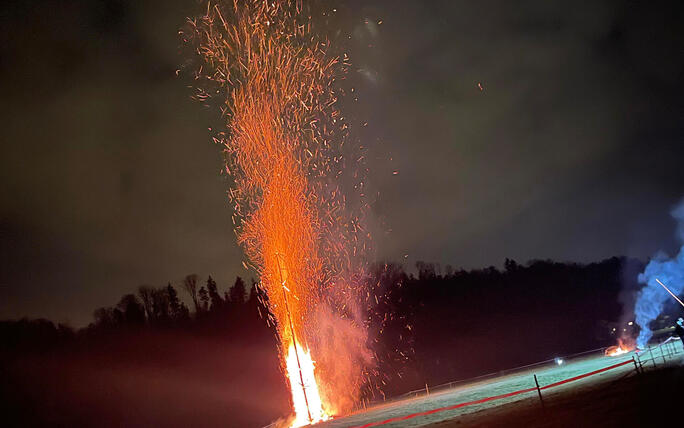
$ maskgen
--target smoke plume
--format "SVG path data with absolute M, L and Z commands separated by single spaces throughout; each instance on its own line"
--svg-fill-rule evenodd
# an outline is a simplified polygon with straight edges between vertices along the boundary
M 664 254 L 660 254 L 653 258 L 638 277 L 639 282 L 645 284 L 644 288 L 639 292 L 635 305 L 636 322 L 641 328 L 637 341 L 637 346 L 643 349 L 652 335 L 650 324 L 662 311 L 667 300 L 672 298 L 662 286 L 657 283 L 656 279 L 662 281 L 674 293 L 679 295 L 684 288 L 684 198 L 670 214 L 678 221 L 677 234 L 682 245 L 676 257 L 670 258 Z

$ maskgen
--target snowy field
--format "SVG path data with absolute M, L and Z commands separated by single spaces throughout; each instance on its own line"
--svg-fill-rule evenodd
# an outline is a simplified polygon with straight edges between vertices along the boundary
M 553 394 L 564 389 L 621 376 L 635 370 L 632 360 L 633 352 L 613 357 L 605 357 L 601 351 L 589 355 L 568 360 L 559 365 L 553 362 L 524 369 L 509 375 L 489 379 L 436 392 L 432 390 L 430 395 L 413 396 L 402 400 L 385 403 L 372 407 L 365 411 L 317 425 L 322 428 L 353 427 L 407 415 L 508 393 L 519 390 L 535 387 L 533 374 L 536 374 L 541 387 L 629 360 L 629 364 L 572 382 L 542 391 L 546 395 Z M 458 416 L 522 399 L 537 396 L 537 390 L 501 399 L 385 424 L 381 427 L 418 427 L 453 418 Z M 663 355 L 669 364 L 674 360 L 681 360 L 684 355 L 680 340 L 676 340 L 668 347 L 653 348 L 652 353 L 656 365 L 663 365 Z M 652 368 L 651 355 L 648 350 L 640 354 L 644 369 Z M 670 354 L 675 348 L 678 354 Z

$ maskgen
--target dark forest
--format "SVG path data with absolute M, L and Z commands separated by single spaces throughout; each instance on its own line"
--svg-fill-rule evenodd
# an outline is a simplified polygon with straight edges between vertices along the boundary
M 222 293 L 214 279 L 188 275 L 181 284 L 158 287 L 142 286 L 121 298 L 114 306 L 95 309 L 93 323 L 79 330 L 43 319 L 0 322 L 0 354 L 3 370 L 3 401 L 10 404 L 21 424 L 88 425 L 88 415 L 108 415 L 100 426 L 154 424 L 167 426 L 214 425 L 223 418 L 235 426 L 267 424 L 288 411 L 288 392 L 279 367 L 274 329 L 266 323 L 264 298 L 253 280 L 248 286 L 240 277 Z M 614 344 L 621 328 L 626 328 L 635 293 L 640 287 L 634 278 L 644 265 L 635 259 L 611 258 L 596 263 L 582 264 L 536 260 L 523 264 L 507 259 L 502 270 L 494 267 L 467 271 L 418 262 L 415 275 L 396 264 L 375 264 L 368 278 L 376 293 L 368 313 L 369 346 L 375 357 L 363 400 L 376 401 L 392 398 L 412 389 L 457 380 Z M 178 297 L 181 292 L 188 298 L 189 307 Z

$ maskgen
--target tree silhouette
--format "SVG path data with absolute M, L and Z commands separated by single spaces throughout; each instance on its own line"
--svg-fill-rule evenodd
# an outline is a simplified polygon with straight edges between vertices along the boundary
M 210 309 L 212 312 L 216 312 L 222 309 L 224 302 L 217 290 L 217 284 L 210 275 L 207 280 L 207 289 L 210 300 Z
M 521 266 L 514 260 L 507 258 L 506 258 L 504 262 L 504 267 L 507 273 L 512 273 L 518 270 Z
M 169 281 L 166 288 L 166 292 L 168 297 L 169 315 L 174 319 L 181 319 L 183 310 L 182 311 L 181 303 L 179 299 L 176 291 Z
M 124 322 L 131 325 L 140 325 L 144 324 L 146 319 L 145 314 L 145 309 L 138 299 L 134 294 L 128 294 L 123 296 L 117 305 L 117 309 L 123 313 Z
M 251 307 L 255 307 L 258 305 L 258 301 L 259 295 L 258 286 L 257 282 L 253 279 L 252 279 L 248 298 L 247 299 L 247 304 L 251 309 Z
M 154 290 L 153 287 L 146 285 L 142 285 L 138 287 L 138 294 L 142 302 L 146 315 L 148 321 L 152 321 L 154 319 L 153 300 L 153 294 Z
M 195 307 L 195 311 L 199 313 L 199 304 L 197 296 L 197 292 L 198 276 L 195 274 L 191 274 L 186 276 L 183 282 L 183 286 L 190 296 L 192 300 Z
M 186 321 L 190 319 L 190 315 L 189 310 L 185 303 L 181 302 L 180 305 L 180 310 L 178 315 L 177 316 L 177 320 L 182 321 Z
M 246 295 L 246 291 L 245 284 L 241 277 L 238 276 L 234 284 L 230 290 L 230 300 L 232 304 L 238 305 L 242 305 L 245 301 Z
M 95 321 L 95 326 L 99 328 L 112 328 L 115 324 L 114 319 L 113 312 L 112 308 L 102 307 L 95 310 L 93 314 Z
M 201 310 L 202 312 L 206 312 L 208 311 L 209 303 L 209 296 L 207 291 L 205 287 L 201 287 L 198 294 L 201 302 Z
M 161 288 L 153 290 L 152 296 L 155 319 L 160 322 L 166 322 L 170 319 L 169 308 L 169 297 L 166 288 Z

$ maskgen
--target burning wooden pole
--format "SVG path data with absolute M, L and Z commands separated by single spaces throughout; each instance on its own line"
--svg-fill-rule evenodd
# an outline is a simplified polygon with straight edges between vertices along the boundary
M 301 386 L 307 410 L 307 416 L 312 424 L 313 420 L 309 406 L 305 384 L 300 361 L 295 333 L 288 302 L 287 291 L 289 291 L 285 285 L 285 281 L 283 273 L 283 269 L 280 260 L 280 254 L 276 253 L 276 255 L 283 294 L 286 311 L 291 332 L 295 355 L 297 363 Z

